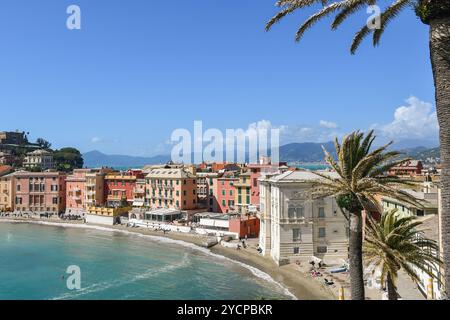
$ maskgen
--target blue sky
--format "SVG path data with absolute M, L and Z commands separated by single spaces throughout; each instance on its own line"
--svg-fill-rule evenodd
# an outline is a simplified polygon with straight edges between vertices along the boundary
M 339 31 L 331 32 L 328 20 L 315 26 L 299 44 L 293 40 L 298 25 L 307 15 L 308 11 L 291 15 L 267 33 L 263 30 L 265 22 L 276 13 L 275 0 L 128 0 L 49 0 L 43 1 L 3 0 L 0 12 L 0 107 L 0 130 L 28 130 L 32 139 L 43 137 L 53 142 L 55 147 L 76 146 L 84 152 L 96 149 L 108 153 L 139 155 L 167 154 L 167 141 L 175 128 L 192 129 L 194 120 L 202 120 L 205 128 L 247 128 L 251 125 L 282 128 L 282 142 L 320 141 L 356 129 L 376 128 L 382 138 L 435 140 L 437 129 L 434 111 L 434 93 L 428 47 L 428 28 L 420 23 L 411 10 L 405 11 L 387 30 L 380 47 L 374 49 L 369 41 L 365 42 L 356 56 L 349 55 L 349 45 L 357 29 L 364 24 L 368 16 L 363 12 L 345 23 Z M 82 30 L 66 29 L 66 8 L 72 4 L 80 5 L 82 15 Z

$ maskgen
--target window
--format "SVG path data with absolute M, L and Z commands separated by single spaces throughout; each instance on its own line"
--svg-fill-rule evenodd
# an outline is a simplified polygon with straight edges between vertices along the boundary
M 295 254 L 299 254 L 300 252 L 300 248 L 298 247 L 294 247 L 293 250 L 294 255 Z
M 240 194 L 238 197 L 238 204 L 241 204 L 242 202 L 242 197 Z
M 186 190 L 183 190 L 183 196 L 186 196 L 187 195 Z
M 288 210 L 288 218 L 291 219 L 295 218 L 299 219 L 304 217 L 304 208 L 302 207 L 289 207 Z
M 222 200 L 222 206 L 226 206 L 226 200 Z
M 257 178 L 254 178 L 253 181 L 253 186 L 256 187 L 257 187 L 258 182 Z
M 194 188 L 193 192 L 194 196 L 196 194 L 196 190 Z
M 246 203 L 249 204 L 250 204 L 250 196 L 247 196 L 246 199 Z
M 230 200 L 229 199 L 228 204 L 230 207 L 234 206 L 234 200 Z
M 317 253 L 319 254 L 323 254 L 327 253 L 327 246 L 318 246 L 317 249 Z
M 21 185 L 17 185 L 17 191 L 19 191 L 20 193 L 21 189 Z
M 233 191 L 231 189 L 229 192 L 230 197 L 231 196 L 233 196 Z
M 54 205 L 58 204 L 58 198 L 56 197 L 55 196 L 52 200 L 52 204 L 56 204 Z
M 322 228 L 324 227 L 318 229 L 319 234 L 319 238 L 325 238 L 326 236 L 326 228 Z
M 293 235 L 293 242 L 297 242 L 301 241 L 301 230 L 297 228 L 298 229 L 292 229 Z
M 226 195 L 226 191 L 224 190 L 222 190 L 222 196 L 225 196 Z
M 320 207 L 319 209 L 318 216 L 320 218 L 325 218 L 325 209 L 324 207 Z

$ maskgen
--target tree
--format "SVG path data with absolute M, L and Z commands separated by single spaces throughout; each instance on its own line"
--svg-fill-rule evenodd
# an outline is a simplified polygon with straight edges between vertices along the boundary
M 314 172 L 318 177 L 311 194 L 314 199 L 330 196 L 334 196 L 349 222 L 349 265 L 351 296 L 353 300 L 365 300 L 365 293 L 363 275 L 362 245 L 363 239 L 363 210 L 370 214 L 369 209 L 378 207 L 377 195 L 386 195 L 392 198 L 411 204 L 417 205 L 417 201 L 409 194 L 401 190 L 402 187 L 409 187 L 414 184 L 394 176 L 386 176 L 385 172 L 405 161 L 405 159 L 399 159 L 399 152 L 386 150 L 393 142 L 370 151 L 375 137 L 372 130 L 366 135 L 358 131 L 350 134 L 343 138 L 342 145 L 335 138 L 335 146 L 337 157 L 337 162 L 324 147 L 326 161 L 336 174 L 329 174 Z
M 425 238 L 422 233 L 417 229 L 423 224 L 413 216 L 399 218 L 396 209 L 383 213 L 380 223 L 372 220 L 366 226 L 365 241 L 363 249 L 364 257 L 368 263 L 372 264 L 381 271 L 381 283 L 386 284 L 388 293 L 389 300 L 398 300 L 397 286 L 398 272 L 402 269 L 414 282 L 421 282 L 417 270 L 424 272 L 433 278 L 440 280 L 437 276 L 442 262 L 438 256 L 439 248 L 436 241 Z
M 41 148 L 46 149 L 50 149 L 51 147 L 51 143 L 46 140 L 42 138 L 39 138 L 36 140 L 36 144 L 40 146 Z
M 65 172 L 69 172 L 75 169 L 83 168 L 84 161 L 80 151 L 74 148 L 63 148 L 54 152 L 54 156 L 55 166 L 57 170 Z
M 366 23 L 356 34 L 350 49 L 352 54 L 356 52 L 363 39 L 372 34 L 374 46 L 378 45 L 387 26 L 403 9 L 412 8 L 423 23 L 429 25 L 430 33 L 429 45 L 435 89 L 437 115 L 440 128 L 440 138 L 442 169 L 441 179 L 442 191 L 441 231 L 442 236 L 445 270 L 449 270 L 445 275 L 445 287 L 450 289 L 450 86 L 449 82 L 450 76 L 450 0 L 390 0 L 383 3 L 390 3 L 380 17 L 380 27 L 376 29 L 370 28 Z M 380 1 L 374 0 L 344 0 L 340 1 L 324 0 L 278 0 L 277 5 L 283 9 L 267 23 L 266 30 L 270 29 L 274 24 L 290 13 L 317 4 L 322 4 L 322 9 L 311 16 L 301 25 L 296 34 L 296 39 L 298 42 L 309 28 L 322 18 L 335 14 L 331 27 L 334 31 L 350 16 L 368 5 L 375 5 Z

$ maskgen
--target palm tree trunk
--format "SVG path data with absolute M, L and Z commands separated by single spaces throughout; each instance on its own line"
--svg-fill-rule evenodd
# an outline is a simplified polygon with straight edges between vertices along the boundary
M 441 229 L 442 245 L 441 251 L 444 255 L 445 281 L 444 281 L 447 294 L 447 298 L 450 298 L 450 199 L 450 16 L 435 19 L 430 21 L 430 51 L 436 91 L 436 106 L 440 129 L 440 140 L 442 171 L 441 175 L 442 191 Z
M 361 212 L 356 212 L 354 213 L 350 213 L 349 247 L 349 265 L 351 296 L 351 300 L 365 300 L 365 293 L 363 273 L 362 246 L 363 237 L 362 230 L 362 217 Z
M 398 295 L 393 281 L 390 273 L 388 273 L 387 278 L 387 283 L 388 299 L 391 300 L 398 300 Z

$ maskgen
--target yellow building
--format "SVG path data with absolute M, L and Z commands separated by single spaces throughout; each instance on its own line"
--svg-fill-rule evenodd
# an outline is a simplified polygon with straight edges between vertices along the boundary
M 235 196 L 235 206 L 238 212 L 242 214 L 247 214 L 249 211 L 249 207 L 251 204 L 251 172 L 247 172 L 239 175 L 239 181 L 234 183 L 235 191 L 236 189 Z
M 104 207 L 88 207 L 86 211 L 87 211 L 86 216 L 86 223 L 98 224 L 107 225 L 112 225 L 120 223 L 120 216 L 127 216 L 129 211 L 131 211 L 131 207 L 110 208 Z
M 13 183 L 14 181 L 13 174 L 9 174 L 0 177 L 0 211 L 13 211 L 14 199 L 14 192 Z

